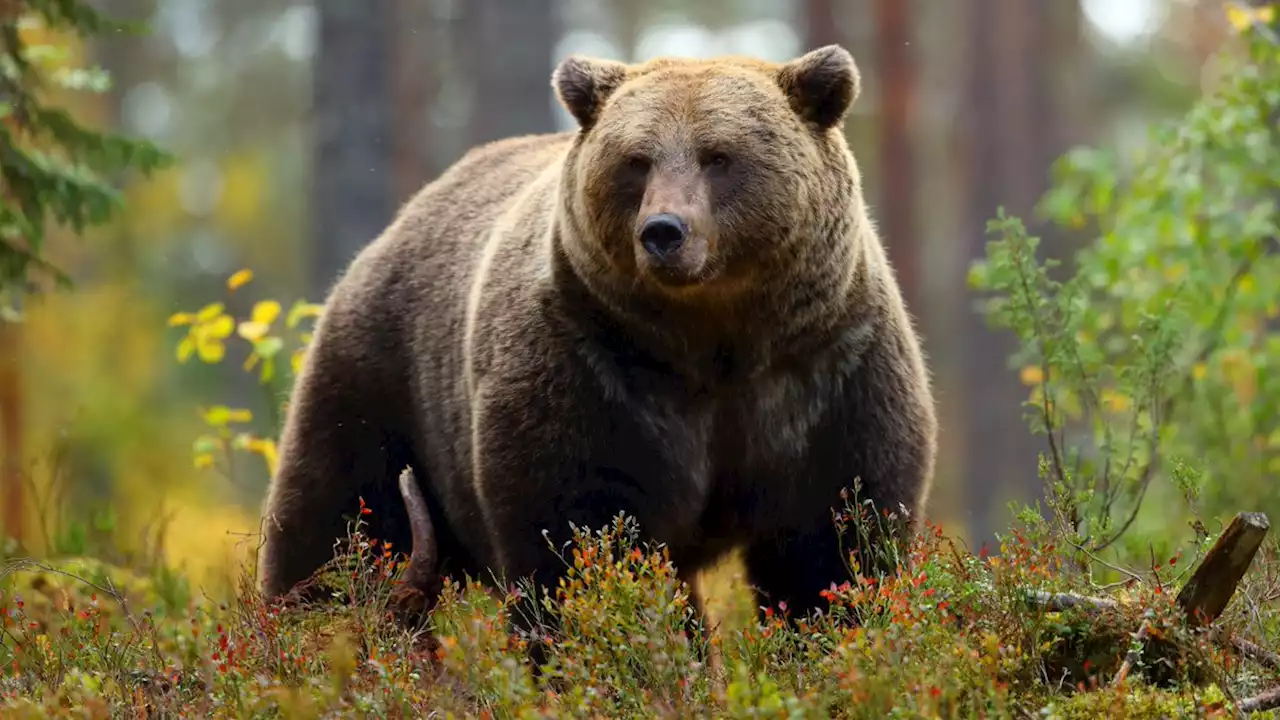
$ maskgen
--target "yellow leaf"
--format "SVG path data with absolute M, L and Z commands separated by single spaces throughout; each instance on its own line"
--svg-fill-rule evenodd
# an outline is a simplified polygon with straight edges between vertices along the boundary
M 252 313 L 253 320 L 269 326 L 279 315 L 281 311 L 281 304 L 273 300 L 264 300 L 255 304 Z
M 1112 389 L 1108 388 L 1102 391 L 1101 396 L 1102 402 L 1111 410 L 1115 412 L 1122 412 L 1130 406 L 1130 400 L 1127 396 Z
M 301 347 L 293 352 L 291 359 L 291 365 L 295 378 L 301 371 L 304 358 L 304 352 Z
M 226 427 L 229 423 L 236 422 L 246 423 L 252 420 L 252 412 L 246 409 L 235 409 L 222 405 L 216 405 L 202 413 L 206 423 L 216 427 Z
M 1203 362 L 1199 362 L 1194 365 L 1192 369 L 1193 377 L 1197 380 L 1203 379 L 1207 374 L 1207 365 Z
M 178 344 L 176 352 L 177 360 L 181 363 L 186 363 L 196 348 L 196 344 L 192 337 L 187 336 Z
M 211 321 L 218 317 L 223 313 L 224 307 L 223 303 L 219 302 L 215 302 L 208 305 L 201 309 L 197 314 L 196 321 L 200 323 L 206 323 Z
M 1265 24 L 1271 22 L 1275 15 L 1275 7 L 1270 5 L 1256 8 L 1249 7 L 1241 3 L 1231 2 L 1226 5 L 1226 16 L 1229 23 L 1239 32 L 1256 22 Z
M 261 453 L 267 466 L 269 476 L 275 477 L 277 468 L 277 455 L 274 442 L 268 441 Z
M 214 463 L 214 459 L 212 455 L 207 453 L 202 453 L 195 456 L 194 463 L 196 469 L 203 469 L 212 467 Z
M 288 328 L 293 329 L 304 317 L 318 317 L 322 314 L 323 306 L 319 304 L 307 303 L 298 300 L 291 309 L 286 319 L 286 324 Z
M 194 321 L 196 316 L 190 313 L 180 312 L 171 316 L 168 320 L 168 326 L 173 327 L 190 324 Z
M 225 356 L 225 348 L 221 342 L 214 340 L 202 342 L 197 345 L 197 351 L 202 361 L 212 364 L 220 361 Z
M 1040 367 L 1032 366 L 1027 366 L 1022 368 L 1019 374 L 1021 381 L 1027 386 L 1037 385 L 1043 382 L 1044 378 L 1044 373 Z
M 227 286 L 230 291 L 233 291 L 253 280 L 253 271 L 250 269 L 242 269 L 229 277 L 227 281 Z
M 240 336 L 248 340 L 255 341 L 260 339 L 265 336 L 269 329 L 268 325 L 258 321 L 246 321 L 239 324 L 237 331 Z
M 251 352 L 242 366 L 242 369 L 247 372 L 253 369 L 256 365 L 260 357 L 257 352 Z
M 202 331 L 205 337 L 219 339 L 224 338 L 229 336 L 234 328 L 234 321 L 230 316 L 222 315 L 212 322 L 207 324 Z
M 274 441 L 268 438 L 255 438 L 248 441 L 247 445 L 247 449 L 261 455 L 266 463 L 270 475 L 274 476 L 276 465 L 276 447 Z
M 1252 274 L 1246 274 L 1241 276 L 1238 283 L 1238 289 L 1241 294 L 1251 294 L 1256 286 L 1255 280 Z
M 1167 282 L 1176 282 L 1182 279 L 1186 274 L 1188 268 L 1186 263 L 1179 262 L 1165 268 L 1163 273 Z

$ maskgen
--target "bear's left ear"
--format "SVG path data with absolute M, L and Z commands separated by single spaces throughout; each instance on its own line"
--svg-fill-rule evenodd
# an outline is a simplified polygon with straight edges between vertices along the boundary
M 560 102 L 584 130 L 589 129 L 597 119 L 601 108 L 609 96 L 625 81 L 629 66 L 619 61 L 573 55 L 562 61 L 553 72 L 552 84 Z
M 778 82 L 796 113 L 822 130 L 830 129 L 842 120 L 860 91 L 860 76 L 852 55 L 840 45 L 829 45 L 811 51 L 783 65 L 777 73 Z

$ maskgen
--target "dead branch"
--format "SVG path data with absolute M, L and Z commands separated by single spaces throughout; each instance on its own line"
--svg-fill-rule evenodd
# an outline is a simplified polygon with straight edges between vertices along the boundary
M 1264 648 L 1252 642 L 1236 636 L 1231 636 L 1229 640 L 1230 644 L 1246 657 L 1280 674 L 1280 655 Z
M 1233 596 L 1269 531 L 1269 520 L 1264 513 L 1239 513 L 1223 532 L 1179 593 L 1177 603 L 1182 610 L 1186 621 L 1196 627 L 1206 627 L 1219 618 Z M 1075 608 L 1096 612 L 1117 610 L 1121 604 L 1109 599 L 1071 593 L 1054 593 L 1035 591 L 1028 594 L 1032 604 L 1049 611 L 1058 611 Z M 1261 665 L 1280 672 L 1280 654 L 1229 633 L 1214 632 L 1211 637 L 1219 644 L 1229 646 L 1241 655 Z M 1149 633 L 1149 624 L 1144 620 L 1137 633 L 1138 647 L 1129 651 L 1112 683 L 1117 685 L 1123 682 L 1136 662 L 1138 650 Z M 1280 693 L 1279 689 L 1246 701 L 1256 710 L 1280 707 L 1280 699 L 1271 696 Z
M 1050 611 L 1059 611 L 1070 608 L 1084 608 L 1096 610 L 1111 610 L 1120 607 L 1117 602 L 1107 599 L 1070 593 L 1051 593 L 1040 591 L 1030 592 L 1030 598 L 1035 605 Z
M 1265 513 L 1238 513 L 1206 555 L 1200 565 L 1180 591 L 1176 601 L 1186 615 L 1186 619 L 1194 625 L 1207 626 L 1217 619 L 1225 609 L 1247 571 L 1269 530 L 1269 521 Z
M 1237 706 L 1239 711 L 1246 714 L 1250 713 L 1259 712 L 1280 708 L 1280 685 L 1261 694 L 1241 701 Z
M 1137 661 L 1143 645 L 1150 631 L 1150 621 L 1144 620 L 1139 629 L 1135 637 L 1135 646 L 1130 648 L 1122 664 L 1112 682 L 1113 687 L 1118 686 L 1124 682 L 1133 666 Z

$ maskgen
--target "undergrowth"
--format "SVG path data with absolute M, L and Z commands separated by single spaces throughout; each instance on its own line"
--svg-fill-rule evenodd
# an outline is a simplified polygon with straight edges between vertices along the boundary
M 1239 699 L 1257 693 L 1275 678 L 1182 623 L 1171 592 L 1202 547 L 1126 574 L 1124 583 L 1103 586 L 1073 568 L 1075 548 L 1061 546 L 1062 535 L 1036 513 L 1024 513 L 1002 541 L 1000 557 L 972 553 L 929 523 L 895 550 L 906 562 L 897 574 L 866 575 L 853 564 L 848 578 L 823 592 L 825 608 L 807 618 L 791 618 L 786 607 L 766 608 L 761 616 L 722 617 L 712 630 L 685 632 L 691 601 L 663 547 L 645 544 L 634 519 L 622 515 L 606 528 L 579 528 L 566 558 L 567 580 L 541 606 L 557 620 L 543 672 L 532 672 L 525 642 L 507 623 L 525 589 L 494 590 L 473 580 L 450 579 L 426 626 L 417 630 L 395 623 L 388 600 L 404 559 L 355 524 L 324 576 L 335 597 L 303 607 L 264 603 L 245 570 L 237 600 L 223 605 L 195 594 L 158 593 L 154 581 L 80 559 L 55 565 L 15 560 L 5 570 L 0 598 L 4 637 L 0 649 L 0 708 L 13 717 L 199 716 L 204 717 L 763 717 L 1229 717 Z M 1266 647 L 1280 645 L 1280 549 L 1274 541 L 1262 551 L 1219 626 Z M 1031 600 L 1033 591 L 1083 593 L 1119 601 L 1113 611 L 1047 611 Z M 1132 672 L 1118 685 L 1113 680 L 1144 618 L 1152 628 Z M 874 515 L 866 504 L 845 505 L 837 523 L 864 523 Z M 721 662 L 707 662 L 699 646 L 706 639 Z

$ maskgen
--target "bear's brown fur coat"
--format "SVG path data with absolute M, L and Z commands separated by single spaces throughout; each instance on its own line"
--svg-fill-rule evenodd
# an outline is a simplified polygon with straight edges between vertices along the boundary
M 284 593 L 327 561 L 361 495 L 373 510 L 374 534 L 405 550 L 411 536 L 395 479 L 410 466 L 430 512 L 440 574 L 533 579 L 550 588 L 564 566 L 552 550 L 568 539 L 570 523 L 600 528 L 622 510 L 635 517 L 646 535 L 665 544 L 685 578 L 738 546 L 763 605 L 786 601 L 793 615 L 818 605 L 820 590 L 847 577 L 830 511 L 856 479 L 877 508 L 909 512 L 916 528 L 930 487 L 935 455 L 936 415 L 922 352 L 862 194 L 860 175 L 840 125 L 859 90 L 858 72 L 847 50 L 830 45 L 783 64 L 743 58 L 653 60 L 640 66 L 572 56 L 556 68 L 552 85 L 581 128 L 574 132 L 507 139 L 474 149 L 408 203 L 383 235 L 361 252 L 332 291 L 295 390 L 266 507 L 259 584 L 269 597 Z M 644 222 L 658 215 L 673 219 L 663 254 Z

